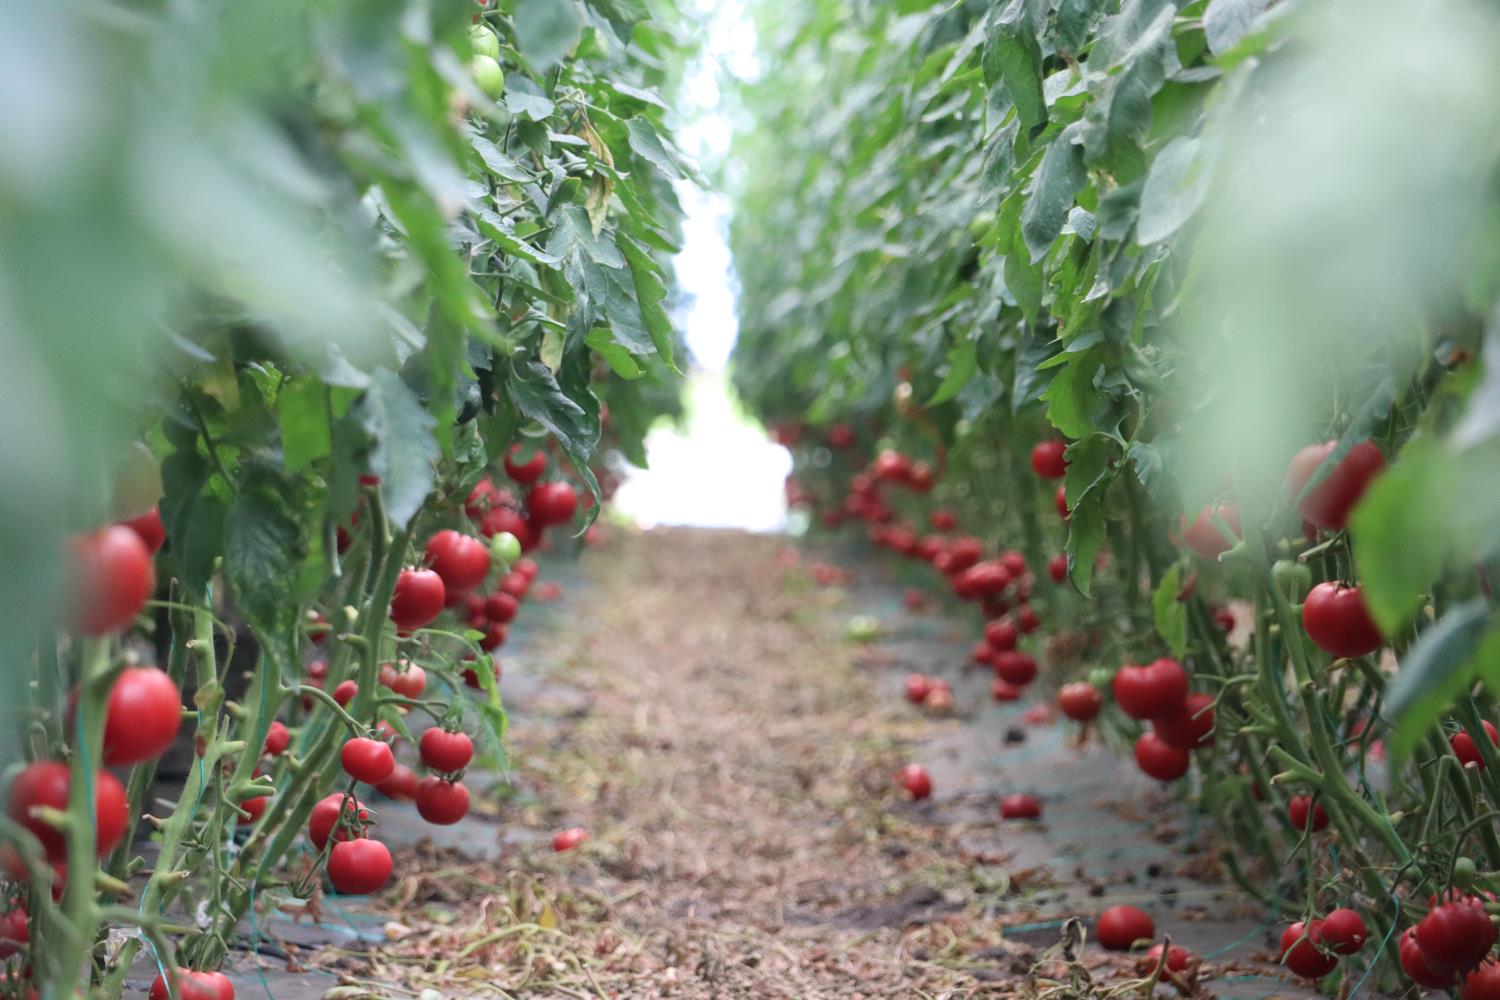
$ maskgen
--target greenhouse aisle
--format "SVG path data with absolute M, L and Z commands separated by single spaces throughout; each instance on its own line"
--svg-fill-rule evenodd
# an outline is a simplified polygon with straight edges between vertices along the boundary
M 406 806 L 375 806 L 397 850 L 397 882 L 371 903 L 323 899 L 298 921 L 262 919 L 256 930 L 263 971 L 242 960 L 234 975 L 243 996 L 318 997 L 338 981 L 385 995 L 387 984 L 421 997 L 847 997 L 1021 995 L 1029 981 L 1086 977 L 1102 987 L 1139 977 L 1132 958 L 1086 946 L 1070 967 L 1059 947 L 1075 915 L 1090 938 L 1094 914 L 1117 901 L 1145 907 L 1162 932 L 1206 958 L 1201 977 L 1214 996 L 1307 996 L 1270 966 L 1274 928 L 1261 911 L 1219 879 L 1207 825 L 1102 748 L 1077 746 L 1076 728 L 1023 705 L 992 705 L 983 673 L 966 669 L 967 629 L 935 610 L 905 608 L 900 583 L 855 553 L 799 553 L 779 537 L 675 528 L 639 534 L 612 527 L 575 567 L 552 562 L 551 601 L 506 649 L 504 687 L 512 718 L 511 777 L 470 775 L 483 818 L 437 840 Z M 909 670 L 947 677 L 956 692 L 953 715 L 932 718 L 900 697 Z M 1015 790 L 1038 794 L 1047 809 L 1043 821 L 1000 821 L 997 801 Z M 892 778 L 909 761 L 926 766 L 935 786 L 930 800 L 914 803 Z M 586 829 L 582 847 L 554 852 L 554 831 Z

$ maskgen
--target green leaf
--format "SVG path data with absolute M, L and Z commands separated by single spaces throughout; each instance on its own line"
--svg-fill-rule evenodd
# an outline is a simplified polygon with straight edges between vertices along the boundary
M 1071 355 L 1067 364 L 1059 369 L 1042 397 L 1047 403 L 1047 416 L 1052 425 L 1067 437 L 1083 437 L 1093 430 L 1092 409 L 1095 395 L 1092 384 L 1094 376 L 1100 367 L 1099 349 L 1091 349 L 1081 354 Z
M 1153 619 L 1157 632 L 1167 644 L 1174 657 L 1181 658 L 1187 652 L 1188 620 L 1186 603 L 1178 598 L 1182 588 L 1183 563 L 1179 562 L 1168 569 L 1154 591 L 1152 601 Z
M 1088 162 L 1130 173 L 1123 180 L 1134 180 L 1143 162 L 1140 146 L 1151 126 L 1151 100 L 1170 74 L 1178 68 L 1175 45 L 1171 31 L 1176 8 L 1167 3 L 1120 55 L 1120 68 L 1109 77 L 1095 101 L 1089 106 L 1084 133 L 1084 146 Z
M 380 488 L 387 516 L 397 526 L 404 527 L 423 505 L 434 481 L 433 465 L 441 453 L 433 434 L 436 423 L 411 390 L 396 374 L 386 369 L 379 369 L 373 375 L 370 389 L 358 401 L 351 415 L 374 442 L 370 457 L 370 470 L 381 479 Z
M 1391 743 L 1392 756 L 1398 761 L 1404 758 L 1458 696 L 1471 686 L 1477 678 L 1481 658 L 1476 656 L 1482 645 L 1489 651 L 1489 663 L 1500 650 L 1500 632 L 1486 633 L 1491 621 L 1491 609 L 1482 597 L 1450 609 L 1439 621 L 1424 631 L 1406 653 L 1386 695 L 1385 708 L 1395 728 Z
M 474 217 L 482 234 L 492 240 L 500 250 L 507 254 L 541 266 L 554 267 L 560 263 L 560 258 L 550 253 L 538 249 L 515 234 L 513 225 L 509 221 L 488 208 L 477 211 Z
M 1211 0 L 1203 18 L 1203 25 L 1210 52 L 1217 56 L 1223 54 L 1234 47 L 1251 29 L 1256 21 L 1266 10 L 1269 0 Z
M 683 173 L 665 147 L 654 126 L 644 118 L 634 117 L 626 121 L 629 146 L 636 154 L 645 160 L 670 179 L 682 179 Z
M 251 466 L 242 477 L 227 515 L 224 554 L 224 574 L 239 612 L 256 625 L 269 629 L 285 623 L 295 610 L 295 604 L 286 600 L 288 584 L 297 574 L 305 549 L 299 525 L 287 512 L 289 501 L 282 481 L 263 466 Z
M 1091 582 L 1097 557 L 1106 539 L 1106 526 L 1102 504 L 1102 491 L 1091 491 L 1081 504 L 1071 510 L 1068 525 L 1067 551 L 1069 555 L 1070 578 L 1081 594 L 1086 597 L 1091 595 Z
M 544 72 L 560 62 L 579 41 L 583 25 L 582 16 L 576 0 L 520 0 L 513 19 L 518 50 L 535 71 Z
M 533 179 L 532 175 L 511 158 L 505 154 L 490 140 L 477 132 L 472 132 L 469 137 L 472 148 L 478 153 L 489 172 L 500 179 L 513 182 L 526 183 Z
M 1373 482 L 1352 513 L 1349 524 L 1363 595 L 1377 623 L 1389 634 L 1402 626 L 1418 608 L 1422 596 L 1439 574 L 1458 540 L 1454 538 L 1454 523 L 1446 514 L 1456 496 L 1461 496 L 1455 465 L 1444 449 L 1427 439 L 1414 439 L 1401 453 L 1398 460 Z
M 1066 450 L 1067 467 L 1064 480 L 1065 493 L 1071 508 L 1077 506 L 1087 496 L 1109 477 L 1116 445 L 1113 439 L 1103 433 L 1092 433 L 1072 443 Z
M 599 431 L 597 415 L 592 417 L 585 409 L 562 391 L 553 372 L 543 364 L 529 360 L 520 360 L 513 364 L 509 382 L 510 396 L 524 416 L 538 422 L 570 452 L 584 456 L 591 454 L 597 442 Z
M 622 236 L 619 246 L 625 256 L 634 284 L 636 299 L 642 320 L 658 354 L 674 372 L 681 374 L 674 361 L 673 328 L 664 305 L 667 293 L 658 265 L 644 246 L 628 236 Z
M 1175 234 L 1191 217 L 1203 202 L 1208 190 L 1209 172 L 1203 168 L 1198 159 L 1200 144 L 1197 138 L 1177 137 L 1161 150 L 1153 162 L 1141 192 L 1136 242 L 1145 245 L 1160 242 Z
M 645 373 L 629 349 L 615 341 L 610 330 L 603 328 L 595 328 L 586 336 L 585 343 L 606 362 L 615 373 L 628 380 L 635 380 Z
M 1029 251 L 1021 231 L 1018 227 L 1013 231 L 1010 250 L 1004 257 L 1004 279 L 1007 288 L 1015 299 L 1028 323 L 1035 323 L 1040 313 L 1044 283 L 1044 275 L 1041 265 L 1031 261 Z
M 1027 12 L 1028 0 L 1013 0 L 1003 10 L 997 7 L 991 11 L 983 59 L 986 82 L 993 84 L 998 80 L 1015 106 L 1023 126 L 1030 129 L 1047 121 L 1047 110 L 1042 79 L 1042 52 Z
M 161 466 L 163 493 L 160 510 L 166 532 L 172 543 L 167 553 L 173 567 L 172 573 L 196 600 L 204 597 L 214 572 L 215 562 L 223 551 L 226 504 L 213 490 L 225 487 L 216 477 L 207 459 L 193 450 L 197 440 L 196 435 L 186 446 L 169 454 Z
M 1033 181 L 1021 219 L 1022 233 L 1033 264 L 1044 257 L 1062 230 L 1078 194 L 1088 182 L 1088 176 L 1077 141 L 1082 132 L 1082 124 L 1075 122 L 1064 130 L 1048 147 Z
M 312 378 L 297 378 L 282 388 L 275 404 L 280 425 L 284 472 L 291 476 L 331 453 L 331 433 L 326 389 L 321 382 Z
M 958 340 L 949 351 L 947 358 L 947 371 L 940 385 L 925 405 L 930 408 L 953 399 L 974 374 L 977 366 L 976 344 L 964 336 Z
M 1105 0 L 1060 0 L 1055 19 L 1055 31 L 1058 47 L 1074 53 L 1081 49 L 1099 20 L 1105 6 Z

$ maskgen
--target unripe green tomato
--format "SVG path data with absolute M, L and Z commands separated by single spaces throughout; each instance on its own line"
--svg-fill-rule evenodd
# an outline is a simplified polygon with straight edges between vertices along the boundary
M 497 100 L 504 94 L 505 86 L 504 72 L 495 58 L 485 55 L 476 55 L 471 59 L 470 68 L 475 82 L 486 95 Z
M 1455 862 L 1452 875 L 1452 886 L 1462 890 L 1467 890 L 1472 887 L 1477 877 L 1477 868 L 1475 862 L 1467 857 L 1458 857 Z
M 1294 559 L 1280 559 L 1275 562 L 1272 568 L 1273 577 L 1278 589 L 1287 601 L 1293 604 L 1300 604 L 1312 586 L 1312 574 L 1310 569 L 1299 561 Z
M 867 642 L 876 638 L 880 633 L 880 623 L 875 617 L 860 615 L 850 619 L 847 625 L 846 634 L 848 639 L 858 642 Z
M 519 541 L 514 535 L 508 532 L 499 532 L 490 539 L 490 547 L 491 555 L 501 564 L 504 571 L 508 572 L 510 567 L 521 558 L 522 550 Z
M 1103 692 L 1110 692 L 1115 671 L 1109 668 L 1098 667 L 1090 670 L 1087 676 L 1087 681 L 1090 685 Z
M 472 52 L 476 56 L 486 56 L 493 60 L 498 60 L 500 52 L 500 47 L 498 38 L 493 31 L 483 25 L 472 25 L 469 34 Z
M 971 239 L 978 240 L 986 236 L 995 223 L 997 217 L 993 211 L 985 210 L 974 215 L 969 224 Z

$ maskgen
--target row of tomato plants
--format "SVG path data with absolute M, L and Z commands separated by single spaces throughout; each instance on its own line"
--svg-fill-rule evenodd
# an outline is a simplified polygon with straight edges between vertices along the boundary
M 6 995 L 40 997 L 36 984 L 73 982 L 90 955 L 100 995 L 117 994 L 139 947 L 148 947 L 159 970 L 150 996 L 194 1000 L 232 999 L 234 986 L 221 972 L 237 928 L 263 891 L 306 898 L 326 886 L 343 895 L 366 895 L 383 889 L 393 874 L 392 853 L 378 838 L 378 811 L 367 799 L 371 789 L 390 802 L 410 801 L 430 825 L 458 824 L 469 812 L 470 792 L 462 780 L 481 740 L 492 767 L 502 763 L 506 718 L 499 699 L 500 649 L 539 572 L 533 553 L 554 547 L 545 532 L 573 527 L 579 504 L 576 488 L 564 479 L 547 479 L 549 455 L 543 446 L 515 444 L 503 459 L 508 486 L 485 474 L 467 494 L 432 499 L 413 528 L 396 531 L 383 513 L 379 477 L 363 475 L 358 513 L 336 531 L 342 578 L 299 618 L 287 661 L 275 642 L 262 645 L 242 696 L 229 698 L 237 632 L 210 602 L 192 602 L 175 586 L 158 588 L 155 558 L 169 539 L 157 507 L 69 542 L 70 615 L 54 667 L 76 657 L 78 684 L 43 701 L 30 735 L 38 754 L 9 783 L 4 872 L 15 885 L 0 921 Z M 190 775 L 164 816 L 151 803 L 157 764 L 177 743 L 185 717 L 193 723 Z M 130 635 L 159 612 L 171 619 L 174 639 L 166 669 L 140 661 L 142 645 Z M 158 845 L 148 870 L 134 852 L 138 816 Z M 131 931 L 106 957 L 96 930 Z M 425 777 L 396 759 L 400 746 L 413 743 Z M 575 848 L 587 835 L 575 829 L 558 834 L 556 850 Z M 176 915 L 207 905 L 208 921 L 197 926 Z
M 799 457 L 787 498 L 829 532 L 860 525 L 871 543 L 932 569 L 918 578 L 978 610 L 973 662 L 994 669 L 994 700 L 1019 701 L 1036 681 L 1064 715 L 1127 750 L 1143 773 L 1166 784 L 1183 782 L 1197 763 L 1196 795 L 1224 837 L 1223 865 L 1240 886 L 1285 918 L 1280 957 L 1292 974 L 1346 987 L 1384 961 L 1380 982 L 1456 989 L 1468 1000 L 1500 996 L 1500 967 L 1493 959 L 1500 859 L 1494 821 L 1500 816 L 1494 705 L 1483 691 L 1466 692 L 1409 758 L 1389 766 L 1381 701 L 1410 636 L 1387 636 L 1373 620 L 1352 570 L 1345 529 L 1362 496 L 1385 468 L 1384 452 L 1374 442 L 1311 444 L 1291 458 L 1284 483 L 1282 529 L 1246 534 L 1248 519 L 1230 497 L 1170 520 L 1137 504 L 1134 517 L 1097 560 L 1094 594 L 1086 601 L 1074 590 L 1062 545 L 1068 521 L 1068 442 L 1046 437 L 1008 466 L 1000 455 L 929 448 L 921 460 L 888 446 L 891 435 L 861 434 L 845 423 L 817 429 L 787 421 L 772 432 Z M 1107 947 L 1128 948 L 1155 935 L 1147 915 L 1126 906 L 1101 913 L 1098 934 Z M 992 523 L 997 504 L 1033 530 L 1006 550 L 962 527 Z M 947 684 L 914 674 L 905 685 L 908 699 L 944 711 L 953 703 Z M 1017 795 L 1001 803 L 1004 818 L 1039 817 L 1039 801 Z M 931 779 L 914 764 L 897 777 L 918 798 L 931 794 Z M 1174 950 L 1173 964 L 1192 959 Z
M 152 1000 L 225 1000 L 234 990 L 224 971 L 260 916 L 324 893 L 372 894 L 392 878 L 393 858 L 380 833 L 381 812 L 406 799 L 429 824 L 457 824 L 490 783 L 470 789 L 465 774 L 507 772 L 498 655 L 526 601 L 557 585 L 535 582 L 541 555 L 574 550 L 657 416 L 679 411 L 667 257 L 678 248 L 680 163 L 664 123 L 681 47 L 673 0 L 404 0 L 384 5 L 294 5 L 272 12 L 141 4 L 126 17 L 81 18 L 59 6 L 6 22 L 28 49 L 71 52 L 96 75 L 104 155 L 80 148 L 71 169 L 6 181 L 0 219 L 130 265 L 131 294 L 76 293 L 74 254 L 35 253 L 20 317 L 17 370 L 55 378 L 68 392 L 46 465 L 66 472 L 16 508 L 37 537 L 11 538 L 37 585 L 0 625 L 0 642 L 20 656 L 0 844 L 0 997 L 116 1000 L 142 966 L 153 971 Z M 278 45 L 247 44 L 248 17 Z M 577 847 L 585 833 L 562 831 L 556 848 Z M 149 145 L 155 168 L 141 171 L 135 147 Z

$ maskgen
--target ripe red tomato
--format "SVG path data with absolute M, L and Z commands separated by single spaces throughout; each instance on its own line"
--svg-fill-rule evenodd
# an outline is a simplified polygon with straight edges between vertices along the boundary
M 419 784 L 416 795 L 417 809 L 422 818 L 433 825 L 453 825 L 465 817 L 469 807 L 469 794 L 466 787 L 460 782 L 448 782 L 435 777 L 428 777 Z
M 1448 988 L 1456 983 L 1458 977 L 1451 973 L 1437 971 L 1429 965 L 1416 937 L 1417 928 L 1413 926 L 1404 931 L 1399 940 L 1398 949 L 1399 959 L 1402 969 L 1413 981 L 1422 986 L 1435 989 Z
M 389 745 L 383 742 L 365 737 L 356 737 L 346 741 L 342 747 L 340 760 L 344 771 L 357 781 L 375 786 L 388 779 L 394 770 L 395 764 L 394 756 Z
M 1484 768 L 1485 764 L 1479 748 L 1472 736 L 1466 731 L 1458 731 L 1451 737 L 1450 744 L 1455 754 L 1464 765 L 1475 765 L 1479 768 Z M 1500 737 L 1495 726 L 1487 720 L 1482 720 L 1482 724 L 1492 746 L 1500 741 Z
M 564 524 L 572 519 L 576 511 L 578 502 L 576 492 L 570 484 L 563 482 L 541 483 L 532 489 L 527 498 L 527 508 L 529 516 L 537 523 L 544 526 L 550 526 Z
M 71 781 L 68 764 L 50 761 L 39 761 L 29 765 L 20 772 L 11 784 L 7 813 L 10 818 L 33 833 L 51 862 L 66 861 L 67 847 L 63 834 L 31 814 L 34 808 L 45 806 L 66 812 Z M 113 850 L 127 833 L 126 798 L 124 787 L 110 772 L 100 770 L 95 776 L 95 820 L 96 854 L 101 857 Z
M 908 484 L 913 491 L 920 494 L 926 494 L 930 492 L 935 482 L 935 474 L 930 464 L 924 461 L 913 462 L 907 478 Z
M 158 507 L 154 507 L 135 518 L 121 522 L 121 525 L 133 531 L 141 540 L 150 555 L 155 555 L 163 546 L 165 539 L 165 531 Z
M 463 732 L 452 732 L 436 727 L 426 729 L 419 741 L 419 753 L 424 764 L 436 772 L 447 774 L 460 771 L 467 767 L 474 755 L 473 741 Z
M 1236 538 L 1244 536 L 1238 506 L 1227 504 L 1217 505 L 1211 504 L 1204 507 L 1190 524 L 1184 516 L 1178 525 L 1184 542 L 1194 554 L 1206 559 L 1216 560 L 1225 552 L 1232 548 L 1234 543 L 1225 538 L 1214 520 L 1215 515 L 1226 524 Z
M 1040 442 L 1033 447 L 1030 456 L 1031 466 L 1036 474 L 1045 479 L 1060 479 L 1066 474 L 1067 463 L 1064 454 L 1068 444 L 1064 441 L 1054 439 Z
M 1295 975 L 1309 979 L 1320 979 L 1329 974 L 1337 965 L 1338 960 L 1335 956 L 1326 954 L 1318 948 L 1322 921 L 1317 918 L 1306 924 L 1301 921 L 1290 924 L 1284 931 L 1280 939 L 1281 962 Z
M 932 790 L 931 778 L 925 768 L 918 764 L 913 763 L 905 766 L 897 773 L 896 779 L 898 784 L 908 792 L 914 800 L 920 800 L 928 798 Z
M 1017 579 L 1025 575 L 1028 569 L 1024 556 L 1020 552 L 1013 550 L 1008 550 L 999 557 L 999 562 L 1010 578 Z
M 1049 575 L 1053 583 L 1063 583 L 1068 577 L 1068 560 L 1066 554 L 1058 554 L 1051 558 L 1048 565 Z
M 951 531 L 957 526 L 957 518 L 951 511 L 944 509 L 939 509 L 932 512 L 929 518 L 929 522 L 936 531 Z
M 1071 516 L 1071 510 L 1067 501 L 1066 490 L 1064 485 L 1060 485 L 1054 495 L 1054 505 L 1061 519 L 1065 522 L 1069 521 Z
M 934 714 L 943 715 L 952 711 L 954 706 L 953 694 L 950 686 L 946 681 L 936 680 L 923 701 L 923 707 Z
M 336 703 L 345 708 L 358 694 L 358 687 L 357 682 L 351 679 L 339 683 L 332 692 L 332 696 Z
M 1215 699 L 1204 693 L 1191 693 L 1186 698 L 1181 709 L 1175 715 L 1152 719 L 1152 729 L 1169 745 L 1188 750 L 1199 749 L 1212 744 L 1215 715 L 1212 705 Z
M 483 541 L 446 528 L 434 534 L 427 544 L 425 562 L 441 578 L 444 589 L 445 603 L 455 603 L 482 584 L 490 569 L 490 552 Z
M 362 826 L 369 818 L 369 814 L 352 795 L 347 797 L 342 793 L 333 793 L 320 800 L 313 808 L 309 816 L 308 837 L 314 848 L 321 852 L 339 821 L 341 806 L 348 825 L 353 823 L 354 829 L 347 825 L 340 829 L 336 837 L 338 841 L 350 840 L 363 835 Z
M 1149 915 L 1139 908 L 1127 905 L 1116 905 L 1101 911 L 1096 922 L 1096 937 L 1100 945 L 1109 950 L 1127 951 L 1138 941 L 1151 939 L 1154 935 L 1154 923 Z
M 1154 732 L 1148 731 L 1140 736 L 1135 747 L 1135 758 L 1139 767 L 1145 774 L 1165 782 L 1179 779 L 1187 773 L 1190 765 L 1189 751 L 1169 745 Z
M 994 651 L 1007 651 L 1016 649 L 1019 636 L 1019 629 L 1008 619 L 1002 618 L 988 622 L 985 627 L 985 637 L 987 645 Z
M 1345 528 L 1349 515 L 1369 485 L 1384 468 L 1385 461 L 1380 449 L 1369 440 L 1354 445 L 1322 481 L 1302 499 L 1297 508 L 1303 519 L 1323 528 L 1337 531 Z M 1306 446 L 1292 458 L 1285 481 L 1287 498 L 1295 502 L 1320 465 L 1335 449 L 1337 441 L 1329 441 L 1323 444 Z
M 400 630 L 409 632 L 428 625 L 440 615 L 445 605 L 446 592 L 442 577 L 432 570 L 424 569 L 404 569 L 399 573 L 390 608 L 390 616 Z
M 380 683 L 399 695 L 412 699 L 420 698 L 425 689 L 426 677 L 425 670 L 416 664 L 403 661 L 404 669 L 398 670 L 394 664 L 386 664 L 381 667 L 379 677 Z
M 474 486 L 465 501 L 463 509 L 472 522 L 481 522 L 488 511 L 501 503 L 501 492 L 487 474 Z
M 1227 633 L 1232 632 L 1235 626 L 1235 618 L 1233 612 L 1226 608 L 1215 608 L 1212 613 L 1215 625 L 1222 631 Z
M 250 826 L 259 820 L 264 813 L 269 802 L 269 796 L 259 796 L 240 801 L 238 804 L 243 813 L 237 816 L 237 826 Z
M 1036 797 L 1025 794 L 1010 794 L 1001 799 L 1000 812 L 1003 819 L 1039 819 L 1042 814 L 1042 807 L 1040 802 Z
M 950 563 L 950 570 L 956 574 L 977 564 L 983 556 L 983 544 L 979 539 L 968 536 L 963 536 L 952 540 L 947 549 Z
M 290 732 L 284 724 L 278 720 L 273 720 L 268 728 L 266 737 L 263 747 L 263 754 L 270 756 L 279 756 L 289 748 L 291 740 Z
M 171 971 L 176 993 L 177 1000 L 233 1000 L 232 985 L 227 996 L 222 991 L 220 984 L 213 974 L 179 968 Z M 168 1000 L 171 995 L 166 979 L 160 972 L 151 985 L 149 992 L 149 1000 Z
M 998 678 L 993 681 L 991 688 L 992 698 L 998 702 L 1011 702 L 1018 701 L 1023 695 L 1023 689 Z
M 520 574 L 529 581 L 534 581 L 539 572 L 539 564 L 533 559 L 528 557 L 524 557 L 514 562 L 513 571 Z
M 70 543 L 73 585 L 71 611 L 74 629 L 89 636 L 101 636 L 120 631 L 130 626 L 154 591 L 155 579 L 151 556 L 145 544 L 131 528 L 116 525 L 74 538 Z
M 484 634 L 478 643 L 482 650 L 490 652 L 503 646 L 507 638 L 508 632 L 505 625 L 497 623 L 489 623 L 488 627 L 483 630 Z
M 497 591 L 485 599 L 483 611 L 490 621 L 503 624 L 509 624 L 515 618 L 519 607 L 519 601 L 512 595 L 503 591 Z
M 1288 817 L 1293 828 L 1300 831 L 1319 832 L 1328 826 L 1329 820 L 1324 808 L 1309 795 L 1297 795 L 1288 800 Z
M 1483 902 L 1475 897 L 1462 897 L 1433 907 L 1416 926 L 1416 939 L 1426 965 L 1435 972 L 1442 974 L 1460 974 L 1475 968 L 1485 959 L 1497 940 L 1497 931 L 1483 908 Z
M 1350 908 L 1338 908 L 1327 914 L 1323 919 L 1321 930 L 1321 942 L 1330 950 L 1342 955 L 1354 954 L 1362 948 L 1367 938 L 1367 928 L 1360 914 Z
M 481 533 L 488 539 L 504 532 L 513 535 L 523 550 L 530 550 L 535 544 L 543 526 L 539 524 L 535 533 L 530 523 L 516 511 L 508 507 L 496 507 L 485 513 L 480 526 Z
M 1331 581 L 1321 583 L 1312 588 L 1304 602 L 1302 616 L 1304 627 L 1312 641 L 1325 651 L 1337 657 L 1350 658 L 1366 655 L 1378 649 L 1385 639 L 1370 614 L 1359 587 Z
M 526 450 L 520 442 L 510 445 L 503 459 L 503 465 L 508 476 L 514 481 L 523 485 L 531 485 L 537 482 L 545 472 L 547 465 L 547 457 L 545 451 L 539 447 L 532 450 L 529 457 L 525 457 Z
M 1187 674 L 1176 660 L 1161 658 L 1146 666 L 1123 665 L 1116 673 L 1112 685 L 1115 701 L 1126 714 L 1136 719 L 1145 720 L 1175 716 L 1180 713 L 1186 701 L 1189 685 Z
M 402 764 L 398 763 L 393 771 L 392 775 L 383 782 L 376 786 L 377 790 L 389 798 L 399 801 L 405 801 L 414 800 L 419 786 L 419 780 L 417 774 L 411 769 Z
M 525 598 L 531 586 L 531 580 L 525 575 L 517 571 L 513 571 L 502 578 L 499 586 L 501 591 L 519 602 Z
M 110 766 L 128 765 L 158 758 L 172 745 L 181 723 L 182 703 L 179 689 L 165 672 L 154 666 L 125 668 L 112 687 L 107 704 L 102 753 L 103 764 Z
M 24 945 L 29 942 L 29 919 L 26 911 L 21 905 L 15 905 L 0 917 L 0 960 L 7 959 L 19 953 Z
M 921 673 L 914 673 L 907 676 L 904 688 L 906 699 L 915 704 L 922 704 L 933 687 L 931 679 Z
M 896 482 L 904 480 L 910 475 L 911 461 L 907 456 L 889 449 L 879 453 L 871 465 L 871 472 L 877 480 L 887 482 Z
M 363 895 L 377 892 L 385 886 L 392 874 L 393 864 L 389 850 L 383 843 L 369 839 L 357 839 L 336 843 L 330 853 L 327 863 L 327 872 L 330 882 L 338 893 L 349 895 Z
M 1075 721 L 1088 722 L 1097 716 L 1102 706 L 1102 699 L 1097 689 L 1091 684 L 1084 682 L 1073 682 L 1063 686 L 1058 693 L 1058 706 L 1065 716 Z
M 1163 972 L 1169 974 L 1180 973 L 1186 970 L 1195 958 L 1187 949 L 1173 944 L 1167 953 L 1167 957 Z M 1163 944 L 1155 944 L 1144 953 L 1137 961 L 1136 968 L 1139 975 L 1150 976 L 1156 969 L 1161 960 Z
M 584 843 L 589 839 L 589 834 L 584 828 L 576 827 L 560 831 L 553 837 L 553 846 L 554 852 L 560 853 L 575 849 Z
M 1040 625 L 1040 620 L 1030 605 L 1022 605 L 1017 614 L 1017 620 L 1020 630 L 1024 634 L 1029 634 L 1035 631 Z
M 1487 961 L 1464 979 L 1460 992 L 1460 1000 L 1500 1000 L 1500 964 L 1493 961 Z
M 1037 665 L 1035 659 L 1028 654 L 1016 650 L 996 651 L 993 657 L 994 670 L 999 678 L 1013 685 L 1024 686 L 1034 680 L 1037 674 Z

